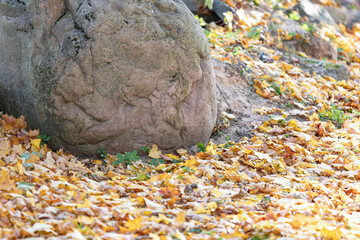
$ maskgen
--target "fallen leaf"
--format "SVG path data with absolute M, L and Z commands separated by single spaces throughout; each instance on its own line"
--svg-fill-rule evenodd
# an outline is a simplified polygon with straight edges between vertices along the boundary
M 161 158 L 162 153 L 160 152 L 162 151 L 158 150 L 158 146 L 154 144 L 153 144 L 148 155 L 149 157 L 154 158 Z

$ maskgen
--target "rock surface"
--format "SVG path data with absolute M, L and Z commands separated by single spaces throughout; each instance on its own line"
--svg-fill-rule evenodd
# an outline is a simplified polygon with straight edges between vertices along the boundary
M 343 80 L 347 80 L 349 79 L 351 75 L 348 69 L 345 65 L 317 59 L 303 57 L 298 55 L 294 55 L 289 53 L 284 53 L 283 58 L 284 56 L 284 61 L 293 65 L 297 66 L 305 72 L 312 73 L 314 72 L 319 75 L 324 76 L 329 76 L 339 81 Z
M 191 13 L 180 0 L 149 0 L 145 1 L 115 0 L 38 0 L 16 1 L 0 0 L 0 109 L 16 115 L 25 114 L 31 128 L 41 128 L 41 132 L 53 137 L 52 147 L 63 148 L 76 154 L 93 155 L 101 144 L 111 153 L 129 151 L 156 143 L 161 149 L 170 150 L 208 140 L 216 118 L 215 79 L 207 40 L 201 28 Z
M 326 10 L 326 9 L 317 4 L 314 3 L 309 0 L 301 0 L 298 5 L 297 7 L 299 11 L 299 13 L 303 16 L 307 16 L 311 22 L 315 22 L 318 23 L 322 22 L 331 25 L 335 25 L 336 23 L 334 19 L 331 16 Z
M 199 11 L 199 4 L 197 0 L 182 0 L 187 7 L 188 7 L 191 12 L 196 13 Z
M 326 41 L 325 39 L 313 35 L 304 30 L 299 23 L 295 21 L 278 14 L 274 15 L 283 22 L 276 27 L 280 28 L 286 34 L 298 34 L 302 37 L 298 40 L 295 36 L 290 40 L 284 40 L 283 43 L 284 48 L 280 49 L 283 53 L 284 61 L 297 66 L 306 72 L 312 73 L 313 72 L 320 75 L 326 75 L 338 80 L 346 80 L 350 78 L 350 73 L 345 65 L 335 63 L 325 60 L 331 60 L 336 61 L 338 56 L 337 51 L 330 41 Z M 303 52 L 310 57 L 308 58 L 299 56 L 296 52 Z
M 230 137 L 231 140 L 237 141 L 245 136 L 250 137 L 255 124 L 269 119 L 268 118 L 255 113 L 254 110 L 264 106 L 275 107 L 276 103 L 262 97 L 256 93 L 253 88 L 253 84 L 248 75 L 245 71 L 241 71 L 241 67 L 236 65 L 224 62 L 218 59 L 213 59 L 213 64 L 216 77 L 217 91 L 219 101 L 218 108 L 219 115 L 217 125 L 220 126 L 222 121 L 223 114 L 230 113 L 236 118 L 232 121 L 229 128 L 222 134 L 213 136 L 211 139 L 214 143 L 225 143 L 225 137 Z
M 351 9 L 344 8 L 346 7 L 338 8 L 327 6 L 326 9 L 332 17 L 338 24 L 340 23 L 344 24 L 347 28 L 351 30 L 356 23 L 360 23 L 360 11 L 349 8 Z
M 301 51 L 314 58 L 320 59 L 337 60 L 337 51 L 334 47 L 331 42 L 325 40 L 320 37 L 317 37 L 305 31 L 298 22 L 294 21 L 283 16 L 278 14 L 273 15 L 281 20 L 283 22 L 276 27 L 279 28 L 284 32 L 288 34 L 292 33 L 299 34 L 303 37 L 299 39 L 294 38 L 290 40 L 284 40 L 283 43 L 286 51 L 293 52 Z
M 310 56 L 314 58 L 320 59 L 337 60 L 337 52 L 336 50 L 331 43 L 319 37 L 311 36 L 309 35 L 307 39 L 299 40 L 294 40 L 284 41 L 284 46 L 286 47 L 288 51 L 293 52 L 298 51 L 303 52 Z

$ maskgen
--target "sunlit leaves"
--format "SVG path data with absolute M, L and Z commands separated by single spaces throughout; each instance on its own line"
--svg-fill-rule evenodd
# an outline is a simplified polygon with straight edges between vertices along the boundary
M 360 74 L 358 46 L 360 29 L 355 26 L 352 33 L 343 26 L 321 26 L 317 29 L 309 23 L 302 22 L 294 11 L 290 13 L 289 18 L 301 22 L 310 34 L 319 34 L 330 39 L 336 46 L 341 60 L 346 62 L 352 73 L 351 79 L 340 81 L 327 77 L 305 72 L 297 67 L 296 59 L 291 63 L 283 63 L 283 56 L 275 48 L 284 49 L 284 40 L 309 41 L 298 32 L 280 30 L 275 25 L 281 23 L 279 19 L 273 18 L 274 26 L 266 27 L 271 15 L 244 7 L 238 10 L 235 15 L 227 14 L 226 27 L 216 26 L 207 30 L 213 56 L 241 67 L 256 92 L 276 104 L 259 108 L 253 113 L 262 115 L 266 121 L 254 123 L 254 130 L 249 138 L 226 139 L 222 144 L 200 143 L 191 150 L 181 149 L 164 155 L 156 144 L 142 149 L 147 156 L 139 157 L 136 151 L 112 155 L 107 153 L 105 147 L 100 147 L 98 159 L 85 159 L 77 158 L 60 150 L 56 152 L 49 149 L 43 143 L 51 139 L 37 130 L 27 130 L 25 119 L 3 114 L 0 123 L 0 237 L 15 239 L 36 237 L 58 239 L 131 239 L 135 238 L 168 239 L 262 239 L 288 237 L 296 239 L 358 239 L 360 235 L 359 197 L 360 161 L 359 78 Z M 235 121 L 235 114 L 222 115 L 222 120 Z M 297 1 L 282 2 L 282 7 L 293 7 Z M 276 61 L 270 62 L 260 60 L 261 53 Z M 294 52 L 294 56 L 309 59 L 303 52 Z M 226 1 L 234 7 L 241 2 Z M 265 33 L 272 27 L 275 35 Z M 338 125 L 336 119 L 343 119 L 342 124 Z M 188 153 L 198 150 L 194 155 Z
M 10 172 L 7 168 L 3 167 L 2 169 L 1 167 L 0 184 L 0 190 L 4 191 L 8 191 L 12 190 L 15 186 L 14 182 L 10 177 Z

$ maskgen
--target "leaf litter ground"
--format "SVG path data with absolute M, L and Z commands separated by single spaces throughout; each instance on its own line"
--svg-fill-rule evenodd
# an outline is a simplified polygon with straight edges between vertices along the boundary
M 360 26 L 356 24 L 351 32 L 342 26 L 321 26 L 313 33 L 323 37 L 333 37 L 333 44 L 342 49 L 352 75 L 348 81 L 337 81 L 329 77 L 306 73 L 295 66 L 283 62 L 275 49 L 281 49 L 280 39 L 287 35 L 280 32 L 276 37 L 266 34 L 264 43 L 253 37 L 254 33 L 253 27 L 269 25 L 270 14 L 250 15 L 240 11 L 231 28 L 218 28 L 207 31 L 213 56 L 235 64 L 246 63 L 245 69 L 254 82 L 254 90 L 261 96 L 283 104 L 286 108 L 257 108 L 254 114 L 270 115 L 270 119 L 257 126 L 251 138 L 244 138 L 237 142 L 229 141 L 219 145 L 210 144 L 194 155 L 189 154 L 183 148 L 172 154 L 162 154 L 155 145 L 149 150 L 150 161 L 125 161 L 115 166 L 116 156 L 108 155 L 103 159 L 79 159 L 62 151 L 54 152 L 43 143 L 37 130 L 28 130 L 24 117 L 16 118 L 3 114 L 0 123 L 0 238 L 5 239 L 233 239 L 355 239 L 360 238 L 360 135 L 359 102 L 360 84 L 359 50 Z M 255 53 L 263 53 L 275 61 L 263 61 Z M 288 116 L 300 115 L 301 122 Z M 227 1 L 229 5 L 243 2 Z M 330 1 L 319 1 L 325 4 L 334 4 Z M 289 6 L 296 1 L 286 1 Z

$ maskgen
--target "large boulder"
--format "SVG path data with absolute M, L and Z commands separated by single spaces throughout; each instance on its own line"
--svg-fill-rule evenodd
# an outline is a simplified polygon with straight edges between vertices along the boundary
M 170 150 L 207 141 L 212 131 L 216 118 L 215 79 L 207 40 L 201 28 L 191 13 L 180 0 L 146 0 L 142 1 L 122 0 L 32 0 L 18 1 L 0 0 L 0 110 L 17 115 L 25 115 L 31 128 L 40 128 L 42 132 L 52 136 L 52 147 L 63 148 L 76 154 L 91 155 L 103 144 L 110 153 L 129 151 L 156 143 L 161 149 Z

